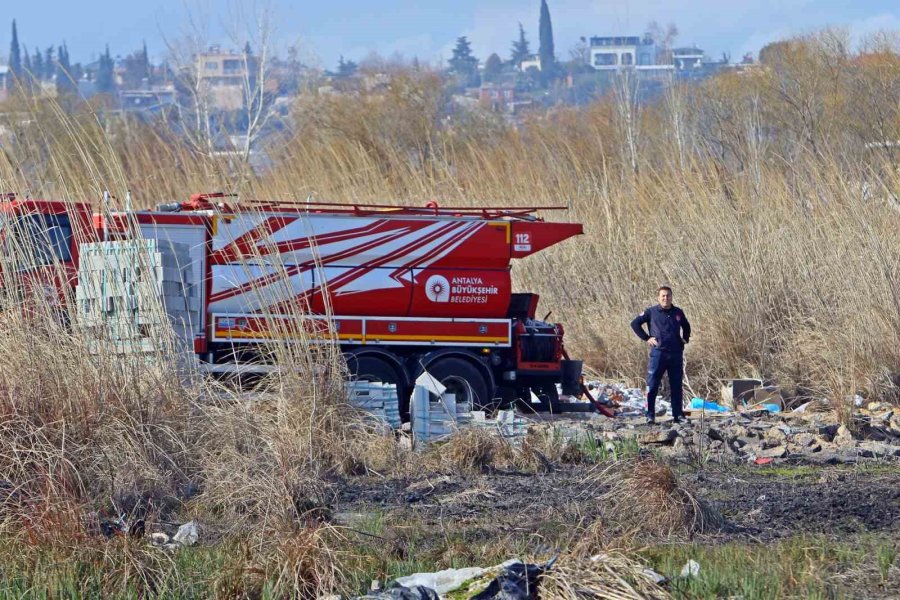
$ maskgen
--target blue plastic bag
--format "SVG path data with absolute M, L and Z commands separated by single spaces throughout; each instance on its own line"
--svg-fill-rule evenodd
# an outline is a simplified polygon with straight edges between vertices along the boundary
M 712 412 L 730 412 L 729 408 L 722 406 L 717 403 L 705 400 L 698 397 L 691 398 L 690 406 L 691 410 L 704 410 Z

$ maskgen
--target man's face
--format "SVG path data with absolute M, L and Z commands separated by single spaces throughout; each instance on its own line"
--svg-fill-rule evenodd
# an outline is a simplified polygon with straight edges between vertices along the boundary
M 672 293 L 668 290 L 660 290 L 658 293 L 658 303 L 662 308 L 667 309 L 672 306 Z

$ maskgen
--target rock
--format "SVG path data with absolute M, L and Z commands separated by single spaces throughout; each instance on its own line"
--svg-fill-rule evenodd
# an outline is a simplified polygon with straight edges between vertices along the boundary
M 728 429 L 727 433 L 729 437 L 738 438 L 745 438 L 749 436 L 749 432 L 746 427 L 739 425 L 734 425 Z
M 761 450 L 757 454 L 757 456 L 763 458 L 782 458 L 786 457 L 788 453 L 787 449 L 783 444 L 778 446 Z
M 837 430 L 832 441 L 839 446 L 848 446 L 853 444 L 854 440 L 852 434 L 848 428 L 844 425 L 840 425 Z
M 896 415 L 891 418 L 890 424 L 890 430 L 896 434 L 900 434 L 900 416 Z
M 707 432 L 707 434 L 711 440 L 722 442 L 726 442 L 726 438 L 724 434 L 718 430 L 712 427 L 710 427 Z
M 199 539 L 199 529 L 197 525 L 193 520 L 181 525 L 171 541 L 183 546 L 190 546 L 196 543 Z
M 679 433 L 674 429 L 668 429 L 664 430 L 651 431 L 641 434 L 638 439 L 641 444 L 661 444 L 670 445 L 679 437 Z
M 858 458 L 855 452 L 851 455 L 845 451 L 836 451 L 827 449 L 809 458 L 818 463 L 829 465 L 848 464 L 855 464 Z
M 710 450 L 719 450 L 723 448 L 724 444 L 724 442 L 720 440 L 712 440 L 709 445 Z
M 786 436 L 790 436 L 795 432 L 793 428 L 786 424 L 782 423 L 775 425 L 774 429 L 775 429 L 781 432 Z
M 792 436 L 792 441 L 799 446 L 810 447 L 818 443 L 816 436 L 810 433 L 800 433 Z
M 831 442 L 837 433 L 841 426 L 837 425 L 826 425 L 818 427 L 816 433 L 820 436 L 824 438 L 829 442 Z
M 890 422 L 894 415 L 895 414 L 893 410 L 889 410 L 884 412 L 880 412 L 873 415 L 873 419 L 874 418 L 886 424 Z
M 170 539 L 168 535 L 162 532 L 155 532 L 150 534 L 149 539 L 150 543 L 154 545 L 162 546 L 168 544 Z
M 770 449 L 784 444 L 784 441 L 778 440 L 767 439 L 763 439 L 759 444 L 759 449 Z
M 773 427 L 764 432 L 764 439 L 768 441 L 773 441 L 777 443 L 780 443 L 784 441 L 786 437 L 785 433 L 779 429 Z
M 786 445 L 789 455 L 805 455 L 819 452 L 822 450 L 822 446 L 814 441 L 811 445 L 803 445 L 791 442 L 788 442 Z
M 870 441 L 860 442 L 858 450 L 859 456 L 866 458 L 883 458 L 887 457 L 900 456 L 900 447 L 881 442 Z
M 730 440 L 729 445 L 733 450 L 738 451 L 748 445 L 748 441 L 744 439 L 738 438 Z

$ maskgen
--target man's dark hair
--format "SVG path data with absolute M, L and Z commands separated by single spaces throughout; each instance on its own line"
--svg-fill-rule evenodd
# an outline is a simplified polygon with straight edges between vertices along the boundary
M 667 291 L 671 294 L 673 294 L 673 291 L 671 287 L 664 285 L 665 286 L 660 286 L 657 290 L 657 294 L 662 291 Z

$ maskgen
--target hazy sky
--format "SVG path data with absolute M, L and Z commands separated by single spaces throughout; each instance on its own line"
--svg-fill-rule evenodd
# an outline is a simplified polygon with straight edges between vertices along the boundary
M 148 0 L 129 2 L 118 0 L 3 0 L 0 12 L 0 57 L 8 55 L 11 19 L 17 19 L 20 42 L 30 49 L 67 42 L 73 62 L 87 62 L 97 57 L 108 41 L 113 55 L 126 55 L 146 40 L 153 60 L 161 58 L 167 53 L 164 38 L 177 39 L 190 31 L 188 13 L 208 31 L 207 40 L 228 46 L 230 23 L 251 21 L 234 17 L 238 6 L 247 16 L 269 5 L 275 27 L 276 47 L 282 52 L 288 45 L 297 45 L 308 62 L 316 56 L 320 66 L 333 67 L 341 54 L 356 61 L 374 50 L 386 56 L 397 52 L 408 58 L 415 56 L 430 62 L 448 58 L 457 35 L 467 35 L 477 56 L 482 59 L 494 51 L 507 58 L 511 40 L 517 36 L 517 23 L 521 21 L 536 52 L 540 0 L 332 0 L 300 1 L 274 0 Z M 696 44 L 716 58 L 727 52 L 736 60 L 746 52 L 754 52 L 771 40 L 832 25 L 847 26 L 855 36 L 883 29 L 900 30 L 900 0 L 647 0 L 549 0 L 558 58 L 565 60 L 579 36 L 642 33 L 649 21 L 674 22 L 681 32 L 677 44 Z

